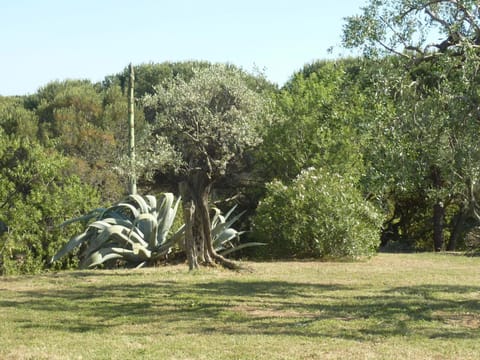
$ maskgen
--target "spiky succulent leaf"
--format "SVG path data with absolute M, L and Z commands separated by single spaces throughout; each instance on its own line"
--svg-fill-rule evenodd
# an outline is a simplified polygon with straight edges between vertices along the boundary
M 154 214 L 148 213 L 144 213 L 139 215 L 136 219 L 132 228 L 138 227 L 140 231 L 144 234 L 144 241 L 149 244 L 152 248 L 156 246 L 156 242 L 157 232 L 158 226 L 157 219 Z
M 145 198 L 147 202 L 151 209 L 157 209 L 157 200 L 155 196 L 151 195 L 146 195 Z
M 53 257 L 52 261 L 57 260 L 80 245 L 85 244 L 80 255 L 82 267 L 94 267 L 112 259 L 121 259 L 135 266 L 153 258 L 157 258 L 165 255 L 171 251 L 172 246 L 179 243 L 183 237 L 184 226 L 169 238 L 167 237 L 174 220 L 180 200 L 175 201 L 173 194 L 162 194 L 161 199 L 158 203 L 154 196 L 131 195 L 107 209 L 96 209 L 85 216 L 70 220 L 61 225 L 65 226 L 75 221 L 90 220 L 95 219 L 87 227 L 85 232 L 73 238 Z
M 218 252 L 223 256 L 225 256 L 236 251 L 249 247 L 258 246 L 264 246 L 268 244 L 257 242 L 248 242 L 250 243 L 245 243 L 238 245 L 233 246 L 235 247 L 229 248 Z
M 92 268 L 102 264 L 106 261 L 114 259 L 119 259 L 123 257 L 123 256 L 117 253 L 110 248 L 102 248 L 92 253 L 82 261 L 80 263 L 80 268 Z
M 172 208 L 173 200 L 173 194 L 169 194 L 172 196 L 165 203 L 158 215 L 158 229 L 156 246 L 162 245 L 166 242 L 169 232 L 173 224 L 178 208 L 181 198 L 179 197 L 175 203 Z
M 127 236 L 122 233 L 126 228 L 121 225 L 112 225 L 107 227 L 103 230 L 98 232 L 97 236 L 92 239 L 89 243 L 87 250 L 85 251 L 88 255 L 96 251 L 102 247 L 102 245 L 110 240 L 119 240 L 123 244 L 127 244 L 132 243 Z
M 146 213 L 150 213 L 156 208 L 152 208 L 149 203 L 149 202 L 146 201 L 146 199 L 139 195 L 134 195 L 132 194 L 128 196 L 128 197 L 125 201 L 126 203 L 130 203 L 138 209 L 141 214 Z
M 227 220 L 231 215 L 237 207 L 239 205 L 235 204 L 227 213 L 227 214 L 224 215 L 224 219 Z M 242 214 L 244 213 L 243 211 Z
M 214 248 L 220 247 L 225 243 L 233 239 L 234 238 L 238 238 L 240 233 L 236 230 L 232 228 L 228 228 L 223 231 L 217 236 L 213 239 L 213 244 Z
M 226 218 L 222 219 L 225 222 L 218 221 L 215 226 L 212 230 L 212 238 L 216 238 L 216 237 L 220 236 L 220 234 L 230 228 L 245 212 L 246 211 L 243 211 L 235 216 L 231 219 L 227 221 L 226 222 Z
M 101 218 L 111 217 L 115 218 L 119 218 L 132 221 L 133 222 L 135 218 L 139 215 L 138 209 L 133 205 L 126 202 L 120 202 L 107 209 L 101 216 Z
M 54 263 L 52 262 L 56 261 L 64 256 L 68 253 L 72 251 L 80 245 L 85 242 L 89 240 L 93 234 L 92 232 L 88 232 L 88 230 L 78 235 L 73 237 L 54 255 L 49 263 Z
M 98 218 L 101 214 L 105 212 L 107 210 L 104 208 L 97 208 L 82 216 L 75 218 L 67 220 L 60 224 L 59 227 L 64 227 L 75 222 L 83 221 L 87 222 L 94 218 Z

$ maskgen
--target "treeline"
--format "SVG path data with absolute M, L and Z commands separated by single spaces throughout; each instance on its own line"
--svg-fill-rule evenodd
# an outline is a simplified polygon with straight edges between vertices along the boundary
M 212 249 L 208 214 L 210 204 L 225 211 L 235 205 L 246 212 L 241 218 L 242 241 L 268 245 L 251 249 L 242 256 L 269 258 L 293 258 L 352 259 L 373 254 L 380 249 L 392 251 L 476 251 L 479 247 L 480 146 L 478 140 L 480 121 L 480 30 L 477 1 L 430 1 L 414 0 L 406 2 L 369 0 L 360 14 L 345 20 L 343 45 L 363 50 L 363 57 L 311 63 L 293 75 L 282 88 L 268 82 L 261 74 L 249 74 L 234 66 L 193 62 L 136 65 L 136 96 L 137 172 L 140 194 L 155 194 L 167 191 L 183 195 L 189 244 L 188 257 L 191 268 L 214 259 L 230 264 Z M 71 236 L 80 232 L 79 225 L 60 229 L 57 224 L 97 207 L 109 205 L 124 197 L 130 172 L 126 158 L 128 69 L 105 78 L 102 83 L 74 80 L 49 83 L 30 96 L 0 97 L 0 268 L 2 273 L 28 272 L 73 267 L 79 262 L 74 253 L 49 265 L 49 260 Z M 431 42 L 433 33 L 440 40 Z
M 211 201 L 224 210 L 235 204 L 248 212 L 243 218 L 244 239 L 268 243 L 266 247 L 252 250 L 246 255 L 277 258 L 298 257 L 353 257 L 372 253 L 380 247 L 392 250 L 465 250 L 477 224 L 476 202 L 480 149 L 477 139 L 479 94 L 472 88 L 478 84 L 477 79 L 468 79 L 467 85 L 460 69 L 451 69 L 447 77 L 442 69 L 430 63 L 411 68 L 398 57 L 387 57 L 380 60 L 357 58 L 317 62 L 307 65 L 280 88 L 258 75 L 243 72 L 243 79 L 256 94 L 270 103 L 270 120 L 258 125 L 259 145 L 248 150 L 245 163 L 214 183 Z M 2 273 L 37 272 L 49 267 L 60 268 L 76 266 L 75 256 L 49 266 L 48 260 L 79 228 L 75 226 L 59 229 L 58 225 L 67 219 L 81 215 L 96 207 L 109 205 L 126 194 L 128 174 L 125 156 L 127 152 L 127 68 L 121 73 L 106 77 L 102 84 L 78 79 L 49 83 L 32 95 L 16 97 L 0 97 L 0 248 Z M 162 158 L 162 143 L 153 129 L 163 110 L 150 106 L 145 99 L 156 95 L 159 86 L 175 79 L 190 80 L 196 69 L 213 66 L 204 62 L 144 64 L 136 66 L 136 120 L 138 139 L 139 192 L 143 194 L 170 191 L 178 194 L 178 180 L 175 176 L 173 160 Z

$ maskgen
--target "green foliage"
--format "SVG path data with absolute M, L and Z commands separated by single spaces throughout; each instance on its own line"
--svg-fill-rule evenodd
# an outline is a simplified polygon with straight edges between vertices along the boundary
M 73 160 L 72 171 L 85 182 L 97 188 L 106 202 L 113 202 L 126 187 L 125 177 L 121 176 L 124 169 L 123 154 L 127 154 L 128 134 L 128 128 L 126 120 L 127 106 L 127 98 L 117 83 L 104 88 L 98 84 L 93 84 L 89 81 L 73 80 L 52 82 L 41 88 L 36 94 L 24 99 L 25 106 L 39 118 L 40 126 L 39 136 L 44 144 L 54 141 L 57 149 Z M 136 129 L 138 133 L 146 132 L 146 125 L 141 107 L 137 106 L 136 113 Z
M 451 50 L 455 52 L 475 47 L 480 39 L 478 11 L 478 0 L 463 0 L 459 1 L 445 0 L 430 1 L 418 0 L 399 1 L 395 0 L 369 0 L 360 14 L 346 18 L 347 22 L 344 26 L 343 42 L 348 47 L 360 48 L 366 56 L 375 56 L 393 53 L 404 58 L 412 59 L 430 56 L 434 53 L 443 53 Z
M 382 218 L 374 206 L 365 200 L 350 179 L 322 170 L 312 169 L 304 170 L 288 187 L 279 181 L 274 181 L 267 185 L 267 194 L 258 207 L 254 222 L 255 237 L 268 243 L 268 254 L 273 257 L 338 259 L 342 258 L 353 259 L 363 256 L 372 256 L 379 245 L 379 237 Z
M 159 203 L 154 196 L 148 195 L 144 197 L 137 195 L 132 195 L 106 209 L 96 209 L 84 216 L 64 222 L 63 226 L 78 221 L 94 221 L 88 224 L 85 231 L 73 237 L 51 258 L 52 263 L 80 247 L 79 257 L 81 268 L 92 268 L 103 264 L 108 267 L 116 266 L 120 262 L 130 267 L 144 266 L 147 262 L 156 260 L 168 254 L 173 246 L 182 239 L 183 227 L 169 237 L 169 232 L 174 221 L 180 198 L 174 204 L 174 196 L 170 193 L 166 193 L 161 196 Z
M 371 142 L 364 155 L 369 164 L 365 180 L 377 194 L 385 196 L 395 207 L 394 216 L 402 212 L 397 210 L 407 208 L 402 199 L 415 199 L 414 203 L 424 205 L 434 215 L 423 212 L 419 206 L 415 218 L 391 219 L 404 225 L 402 237 L 417 226 L 407 222 L 419 223 L 418 218 L 434 218 L 429 227 L 418 227 L 413 237 L 420 240 L 415 246 L 427 248 L 423 234 L 433 233 L 435 251 L 446 247 L 453 251 L 456 242 L 455 238 L 466 226 L 471 214 L 466 214 L 477 204 L 470 187 L 478 184 L 480 177 L 480 148 L 477 140 L 480 99 L 478 89 L 479 54 L 478 49 L 480 38 L 477 1 L 451 1 L 447 0 L 431 1 L 416 0 L 408 1 L 382 1 L 370 0 L 359 15 L 348 18 L 344 30 L 344 42 L 346 46 L 360 48 L 366 56 L 389 55 L 373 60 L 379 67 L 371 69 L 371 96 L 367 110 L 373 120 L 371 128 Z M 443 236 L 452 235 L 450 243 L 444 246 Z
M 77 177 L 65 177 L 65 171 L 68 165 L 67 160 L 51 149 L 46 149 L 38 144 L 27 140 L 13 139 L 6 136 L 0 136 L 0 220 L 8 227 L 8 231 L 0 233 L 0 273 L 5 274 L 38 272 L 44 270 L 55 250 L 71 233 L 62 233 L 55 227 L 67 217 L 73 216 L 98 203 L 98 194 L 90 187 L 81 183 Z M 76 261 L 70 257 L 55 265 L 56 269 L 74 266 Z
M 6 135 L 22 137 L 28 138 L 32 140 L 36 139 L 38 131 L 38 119 L 35 114 L 35 113 L 24 108 L 22 100 L 18 98 L 4 97 L 0 97 L 0 127 L 2 127 Z
M 194 68 L 205 68 L 210 66 L 210 62 L 200 61 L 183 61 L 185 62 L 144 63 L 135 66 L 135 98 L 139 99 L 148 94 L 152 95 L 155 94 L 155 86 L 167 80 L 177 78 L 181 78 L 187 81 L 191 79 L 194 74 Z M 127 66 L 121 73 L 106 77 L 103 85 L 108 88 L 109 87 L 116 84 L 120 86 L 125 93 L 128 86 L 129 70 Z
M 135 65 L 135 98 L 140 99 L 147 95 L 154 95 L 156 92 L 155 87 L 160 84 L 176 79 L 182 79 L 187 82 L 190 81 L 195 74 L 196 69 L 205 69 L 213 66 L 209 61 L 191 61 L 172 62 L 154 63 L 152 62 Z M 121 73 L 111 75 L 106 77 L 103 83 L 103 87 L 108 89 L 113 86 L 119 86 L 123 92 L 127 92 L 129 71 L 127 66 Z M 272 90 L 276 87 L 267 81 L 261 76 L 247 74 L 243 73 L 245 80 L 251 89 L 264 90 Z M 147 112 L 147 121 L 154 121 L 154 113 Z M 233 65 L 226 65 L 232 69 L 237 68 Z
M 262 174 L 268 179 L 276 178 L 287 182 L 293 179 L 303 170 L 311 166 L 326 168 L 333 172 L 359 177 L 362 172 L 362 135 L 358 132 L 359 120 L 363 110 L 362 97 L 358 92 L 355 85 L 347 76 L 347 64 L 332 62 L 318 62 L 305 67 L 303 72 L 296 73 L 276 97 L 277 110 L 282 116 L 277 119 L 273 126 L 269 127 L 263 143 L 257 155 Z
M 155 88 L 157 94 L 143 98 L 148 111 L 156 111 L 155 133 L 167 139 L 174 149 L 181 157 L 180 168 L 186 173 L 192 169 L 201 168 L 214 178 L 222 176 L 232 164 L 244 154 L 245 150 L 260 143 L 261 139 L 259 132 L 267 116 L 267 102 L 261 95 L 250 89 L 245 81 L 244 74 L 235 68 L 222 65 L 212 65 L 207 68 L 195 68 L 193 77 L 188 81 L 181 78 L 169 79 Z

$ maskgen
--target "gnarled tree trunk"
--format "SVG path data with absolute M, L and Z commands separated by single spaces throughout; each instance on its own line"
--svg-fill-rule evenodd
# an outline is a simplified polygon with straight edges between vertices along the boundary
M 223 257 L 216 252 L 214 248 L 211 233 L 211 226 L 209 210 L 209 198 L 211 186 L 211 182 L 207 174 L 202 171 L 196 171 L 191 173 L 189 177 L 180 184 L 180 190 L 182 198 L 186 230 L 185 235 L 185 247 L 190 270 L 198 268 L 199 264 L 214 265 L 214 263 L 218 263 L 223 266 L 232 269 L 238 269 L 239 267 L 236 263 Z

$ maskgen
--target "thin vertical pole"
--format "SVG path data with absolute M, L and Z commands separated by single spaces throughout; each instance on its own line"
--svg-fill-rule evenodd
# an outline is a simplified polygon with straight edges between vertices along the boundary
M 133 195 L 137 194 L 136 174 L 135 163 L 135 140 L 134 117 L 134 108 L 135 104 L 134 97 L 134 82 L 135 78 L 134 73 L 134 67 L 130 62 L 129 67 L 129 80 L 128 103 L 128 109 L 129 131 L 129 155 L 130 163 L 129 186 L 129 193 Z

